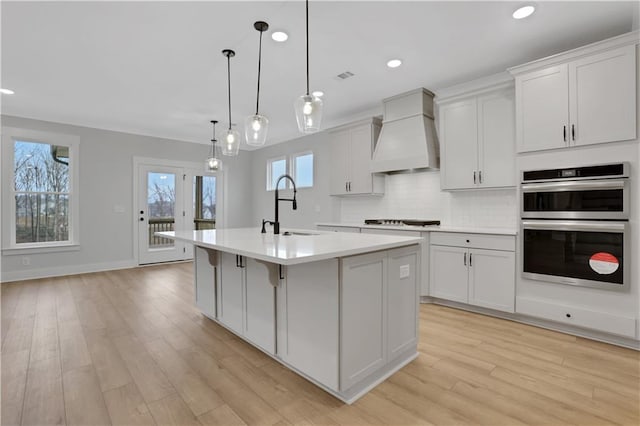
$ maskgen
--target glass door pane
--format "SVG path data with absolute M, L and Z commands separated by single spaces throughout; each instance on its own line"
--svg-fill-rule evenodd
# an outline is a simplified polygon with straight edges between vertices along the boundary
M 176 181 L 176 174 L 156 172 L 147 172 L 147 195 L 148 229 L 148 244 L 150 250 L 171 247 L 174 245 L 174 241 L 153 235 L 155 232 L 164 231 L 175 231 Z
M 193 183 L 194 216 L 193 221 L 195 230 L 215 229 L 216 219 L 216 176 L 204 175 L 206 176 L 194 176 Z

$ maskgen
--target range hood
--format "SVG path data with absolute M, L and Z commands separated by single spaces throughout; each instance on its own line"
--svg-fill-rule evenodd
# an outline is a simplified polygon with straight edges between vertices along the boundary
M 382 129 L 377 142 L 372 161 L 371 171 L 375 173 L 387 173 L 405 171 L 414 171 L 429 168 L 439 168 L 439 149 L 433 115 L 433 93 L 423 88 L 415 90 L 382 100 L 384 104 L 384 116 Z

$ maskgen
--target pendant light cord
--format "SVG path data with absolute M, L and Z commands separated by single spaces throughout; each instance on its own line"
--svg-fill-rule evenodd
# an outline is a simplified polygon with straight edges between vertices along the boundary
M 263 32 L 264 31 L 260 30 L 259 52 L 258 69 L 257 90 L 256 111 L 255 115 L 258 115 L 259 111 L 259 105 L 260 87 L 261 65 L 261 54 L 262 38 Z
M 309 93 L 309 11 L 308 13 L 309 0 L 306 0 L 306 68 L 307 86 L 306 94 L 308 97 Z
M 231 92 L 230 71 L 230 57 L 229 55 L 227 56 L 228 62 L 228 98 L 229 118 L 229 130 L 233 129 L 232 128 L 231 117 Z

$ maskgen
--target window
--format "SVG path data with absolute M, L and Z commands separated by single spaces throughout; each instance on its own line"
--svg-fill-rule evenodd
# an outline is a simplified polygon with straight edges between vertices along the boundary
M 285 156 L 272 159 L 267 161 L 267 191 L 275 190 L 275 185 L 278 178 L 284 174 L 288 173 L 292 176 L 296 183 L 296 188 L 302 188 L 313 187 L 314 177 L 314 159 L 313 152 L 310 151 L 302 153 L 294 154 L 288 158 Z M 289 180 L 281 180 L 278 189 L 286 189 L 291 187 Z
M 76 137 L 17 129 L 5 128 L 3 132 L 3 158 L 10 163 L 10 167 L 5 163 L 5 170 L 11 175 L 5 177 L 10 184 L 3 187 L 4 207 L 3 216 L 10 219 L 3 222 L 4 248 L 23 248 L 46 247 L 77 244 L 78 201 L 76 176 L 78 143 Z
M 279 177 L 287 173 L 287 161 L 286 157 L 280 157 L 267 161 L 267 191 L 275 190 L 276 181 L 277 181 Z M 288 187 L 288 180 L 281 180 L 278 189 L 284 189 Z
M 292 174 L 298 188 L 313 187 L 314 179 L 314 157 L 312 152 L 304 152 L 306 153 L 297 154 L 292 156 L 292 164 L 293 172 Z

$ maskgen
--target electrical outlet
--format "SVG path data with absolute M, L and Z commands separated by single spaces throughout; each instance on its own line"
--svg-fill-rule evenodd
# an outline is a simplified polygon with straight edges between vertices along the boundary
M 400 269 L 400 279 L 404 278 L 408 278 L 410 275 L 410 265 L 408 264 L 406 265 L 401 265 L 399 269 Z
M 30 264 L 30 258 L 26 256 L 23 256 L 21 260 L 23 266 L 29 266 Z

